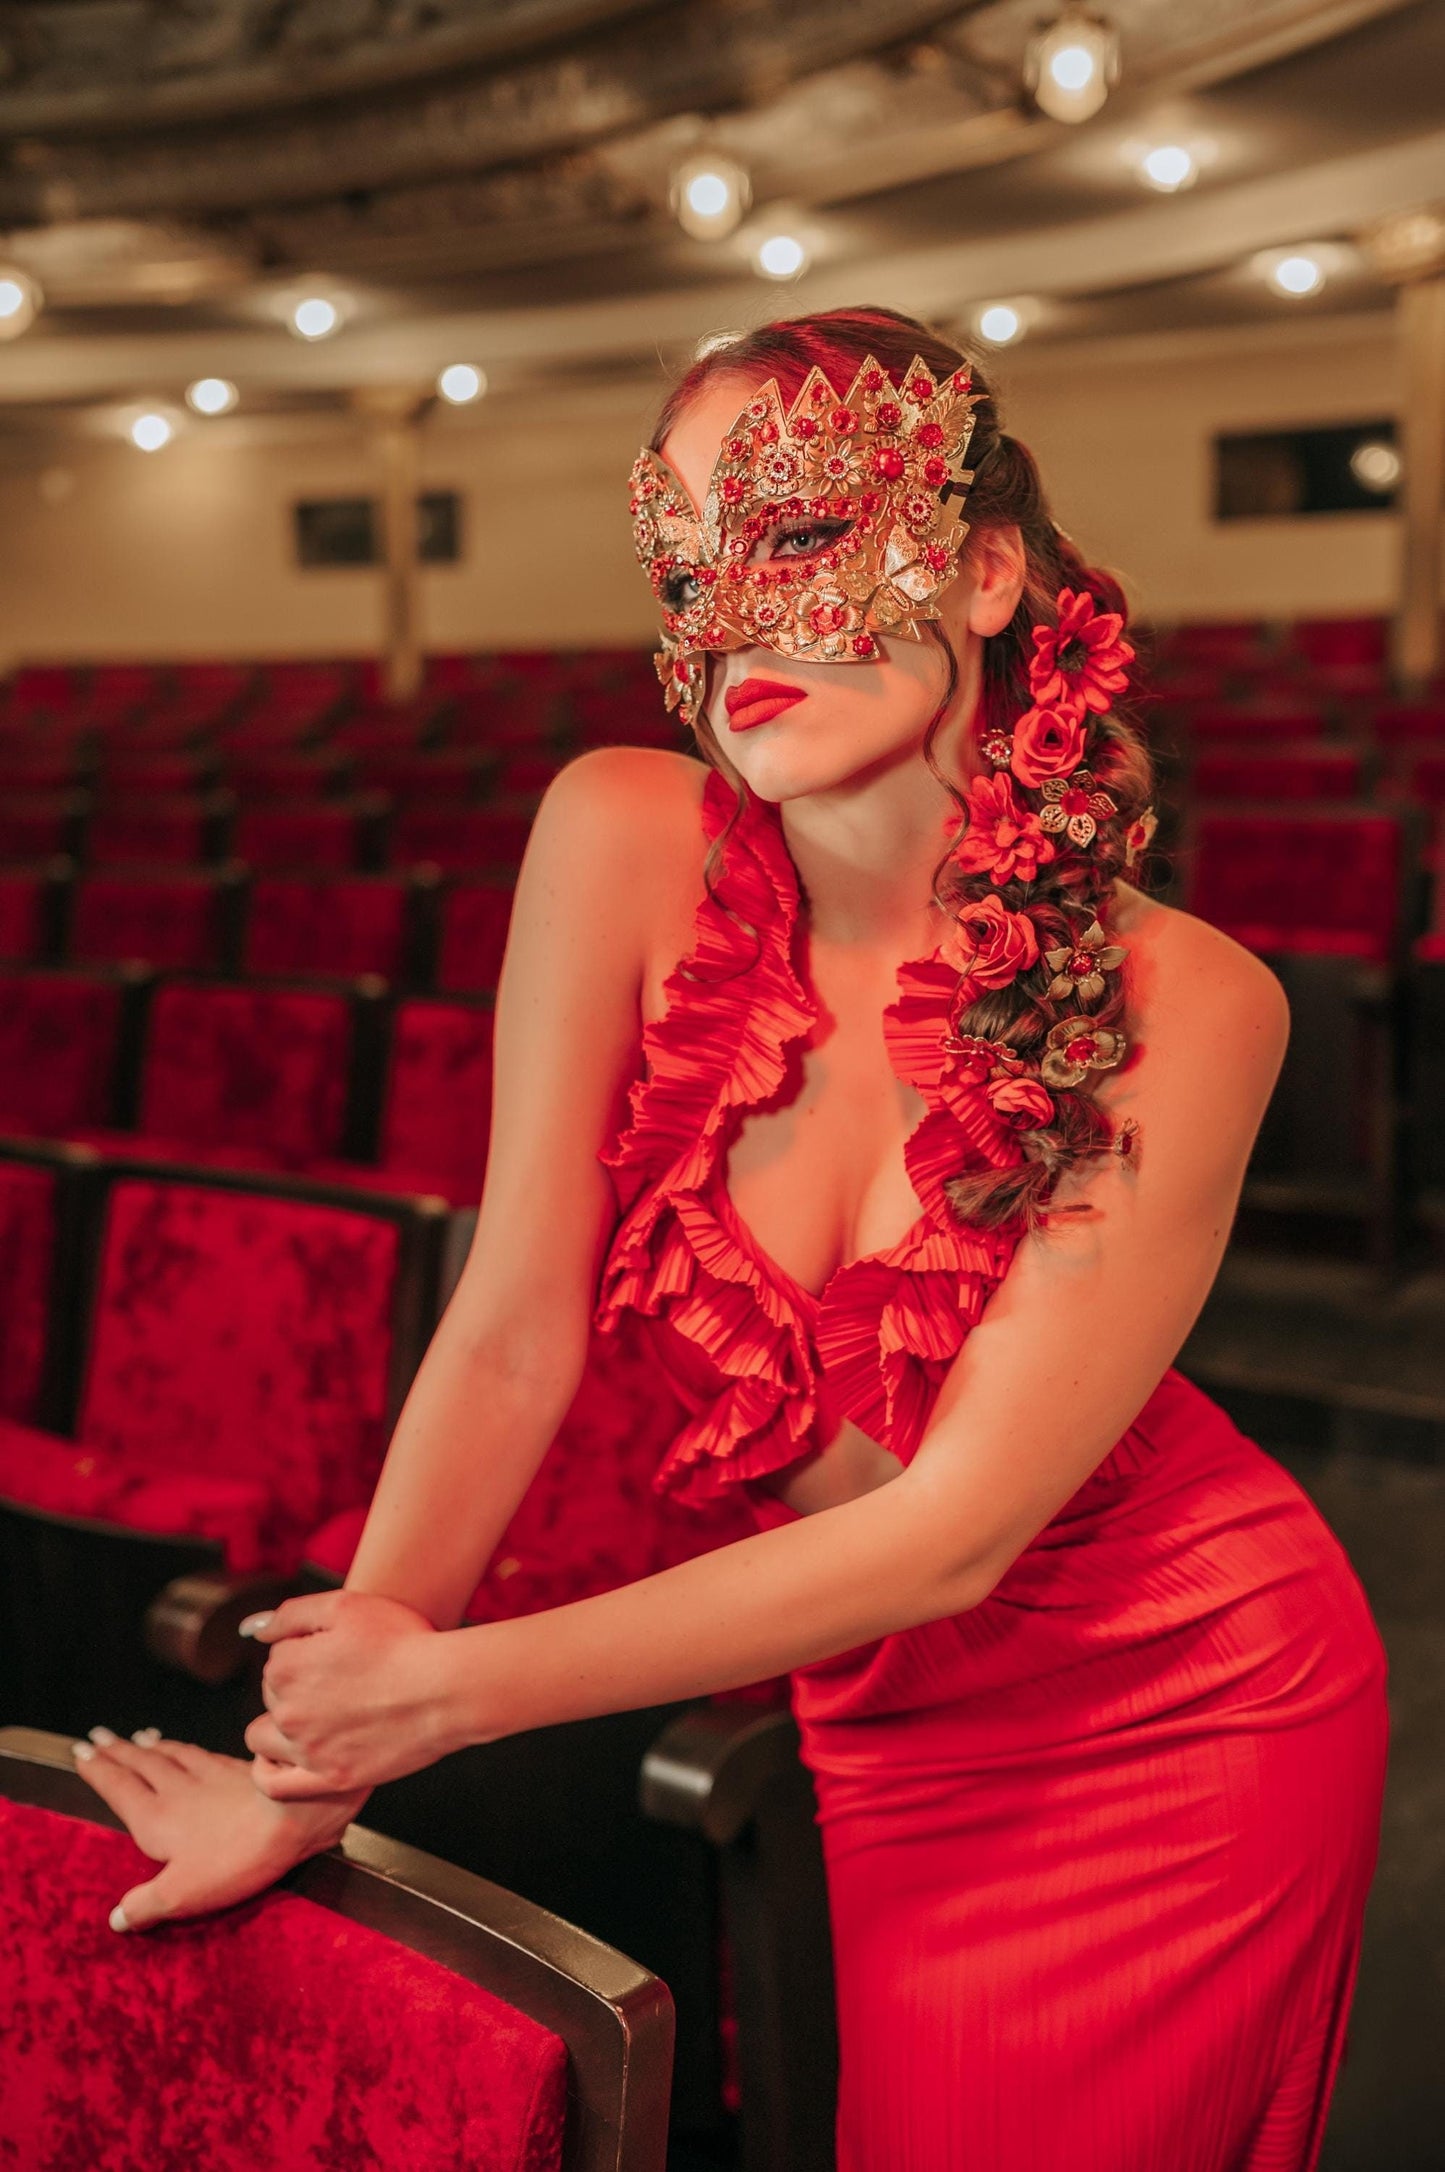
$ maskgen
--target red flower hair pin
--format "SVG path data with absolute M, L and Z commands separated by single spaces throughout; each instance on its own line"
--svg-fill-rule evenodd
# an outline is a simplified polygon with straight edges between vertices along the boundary
M 1123 617 L 1116 612 L 1097 613 L 1091 593 L 1064 588 L 1058 593 L 1058 625 L 1033 627 L 1034 654 L 1029 667 L 1029 681 L 1035 704 L 1040 708 L 1053 708 L 1082 719 L 1086 710 L 1104 714 L 1127 683 L 1126 665 L 1134 659 L 1135 650 L 1122 636 Z

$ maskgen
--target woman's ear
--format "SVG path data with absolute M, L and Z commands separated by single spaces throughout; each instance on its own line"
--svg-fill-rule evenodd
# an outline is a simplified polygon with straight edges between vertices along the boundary
M 1027 571 L 1026 554 L 1018 524 L 1008 523 L 977 531 L 967 554 L 973 581 L 968 620 L 969 630 L 983 637 L 1001 633 L 1013 618 L 1024 589 Z

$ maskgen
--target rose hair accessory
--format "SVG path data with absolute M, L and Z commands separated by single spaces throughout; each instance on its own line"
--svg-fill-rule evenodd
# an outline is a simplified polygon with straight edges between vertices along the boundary
M 700 514 L 672 469 L 650 448 L 640 453 L 629 479 L 635 548 L 663 610 L 663 647 L 655 660 L 668 704 L 693 725 L 703 698 L 706 654 L 761 644 L 795 660 L 856 663 L 878 660 L 880 635 L 921 640 L 920 625 L 939 616 L 938 598 L 954 578 L 969 524 L 960 515 L 975 472 L 964 465 L 978 401 L 967 366 L 940 380 L 917 356 L 898 382 L 870 355 L 842 395 L 816 366 L 788 407 L 771 379 L 742 408 L 724 437 Z M 755 562 L 760 543 L 790 533 L 799 543 L 815 537 L 812 551 Z
M 1048 1163 L 1060 1120 L 1059 1098 L 1122 1062 L 1129 1046 L 1124 1031 L 1091 1015 L 1108 997 L 1110 979 L 1127 957 L 1126 947 L 1110 941 L 1095 906 L 1101 887 L 1094 865 L 1102 828 L 1119 817 L 1119 805 L 1088 764 L 1108 762 L 1108 739 L 1102 725 L 1134 654 L 1117 613 L 1098 613 L 1090 593 L 1064 588 L 1057 597 L 1057 623 L 1033 627 L 1029 682 L 1032 704 L 1011 726 L 986 726 L 979 745 L 989 768 L 973 780 L 966 797 L 966 827 L 950 848 L 942 893 L 955 899 L 938 955 L 961 975 L 942 1045 L 952 1058 L 955 1086 L 980 1097 L 997 1121 L 995 1157 L 1004 1166 L 1026 1151 L 1019 1134 L 1036 1134 L 1030 1152 Z M 1023 1055 L 1005 1040 L 982 1038 L 965 1030 L 969 1012 L 1018 981 L 1024 981 L 1023 1016 L 1055 1015 L 1035 1056 Z M 1121 840 L 1126 867 L 1146 851 L 1156 819 L 1149 809 L 1134 820 Z M 1138 1126 L 1130 1119 L 1113 1137 L 1111 1150 L 1127 1161 L 1135 1157 Z M 1081 920 L 1076 933 L 1059 941 L 1060 911 Z

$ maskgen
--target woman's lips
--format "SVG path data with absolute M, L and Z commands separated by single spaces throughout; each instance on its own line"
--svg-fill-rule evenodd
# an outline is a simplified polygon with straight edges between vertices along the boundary
M 731 731 L 741 731 L 766 723 L 806 696 L 803 689 L 783 683 L 752 677 L 726 692 L 725 703 Z

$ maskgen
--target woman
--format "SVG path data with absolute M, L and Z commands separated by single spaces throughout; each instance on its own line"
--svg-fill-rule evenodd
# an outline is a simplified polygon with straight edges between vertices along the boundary
M 497 1096 L 486 1189 L 471 1258 L 404 1410 L 345 1591 L 288 1602 L 253 1627 L 271 1647 L 251 1766 L 152 1738 L 78 1747 L 86 1775 L 164 1869 L 123 1900 L 121 1929 L 233 1902 L 336 1838 L 375 1784 L 505 1732 L 723 1690 L 786 1671 L 818 1792 L 836 1946 L 841 2062 L 839 2153 L 847 2172 L 1281 2172 L 1314 2164 L 1347 2018 L 1377 1840 L 1386 1743 L 1385 1658 L 1359 1583 L 1298 1486 L 1169 1366 L 1210 1289 L 1287 1034 L 1280 988 L 1252 955 L 1124 879 L 1149 840 L 1148 761 L 1112 703 L 1126 682 L 1120 594 L 1050 521 L 1032 461 L 949 343 L 892 312 L 862 309 L 779 323 L 710 355 L 681 382 L 632 478 L 635 533 L 667 620 L 662 673 L 708 760 L 617 748 L 575 762 L 546 795 L 521 873 L 497 1014 Z M 591 1311 L 643 1314 L 691 1414 L 656 1482 L 696 1506 L 746 1499 L 756 1534 L 612 1593 L 513 1622 L 456 1629 L 464 1603 L 575 1389 Z

